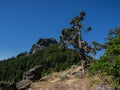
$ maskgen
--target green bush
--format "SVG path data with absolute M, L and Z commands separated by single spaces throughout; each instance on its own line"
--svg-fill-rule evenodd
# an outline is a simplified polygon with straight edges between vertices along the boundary
M 89 69 L 89 73 L 91 74 L 95 74 L 98 73 L 102 75 L 103 77 L 103 79 L 105 79 L 104 76 L 106 77 L 110 77 L 111 78 L 107 81 L 110 82 L 119 90 L 120 90 L 120 35 L 117 36 L 113 39 L 111 41 L 107 42 L 108 46 L 103 56 L 102 55 L 99 61 L 95 61 L 91 66 Z

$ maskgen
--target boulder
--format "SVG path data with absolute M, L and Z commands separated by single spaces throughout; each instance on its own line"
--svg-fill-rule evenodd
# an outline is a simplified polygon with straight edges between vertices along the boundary
M 23 75 L 23 79 L 19 82 L 15 84 L 14 83 L 10 83 L 2 81 L 0 83 L 0 88 L 3 90 L 27 90 L 32 82 L 39 80 L 41 77 L 41 73 L 43 69 L 43 66 L 41 65 L 37 65 L 39 66 L 35 66 L 35 67 L 24 74 Z
M 18 83 L 16 85 L 17 90 L 27 90 L 29 87 L 32 81 L 28 80 L 23 80 Z
M 37 65 L 39 66 L 36 66 L 32 69 L 27 72 L 28 73 L 23 74 L 23 80 L 29 80 L 34 82 L 35 81 L 39 80 L 41 77 L 41 73 L 43 69 L 43 66 L 41 65 Z
M 3 81 L 2 82 L 1 80 L 0 85 L 1 90 L 17 90 L 16 85 L 15 83 L 11 83 Z
M 23 80 L 22 80 L 16 84 L 16 86 L 17 90 L 27 90 L 32 82 L 39 80 L 41 77 L 41 73 L 43 69 L 43 66 L 41 65 L 37 65 L 39 66 L 36 66 L 32 69 L 31 69 L 27 72 L 23 74 Z

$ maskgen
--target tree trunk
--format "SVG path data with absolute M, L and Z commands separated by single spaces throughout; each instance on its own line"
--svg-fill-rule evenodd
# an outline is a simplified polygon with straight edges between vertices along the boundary
M 79 48 L 79 52 L 81 59 L 80 57 L 81 63 L 82 68 L 83 70 L 83 74 L 84 72 L 85 61 L 85 57 L 82 45 L 82 39 L 80 27 L 79 26 L 78 33 L 78 40 Z

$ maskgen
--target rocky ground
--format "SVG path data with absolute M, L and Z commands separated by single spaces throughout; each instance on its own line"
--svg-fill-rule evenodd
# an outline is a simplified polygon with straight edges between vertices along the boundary
M 37 81 L 41 78 L 41 74 L 43 67 L 44 66 L 39 65 L 37 66 L 35 66 L 35 67 L 31 69 L 27 72 L 23 74 L 23 78 L 20 82 L 16 83 L 12 83 L 3 81 L 0 81 L 0 90 L 27 90 L 31 84 L 33 82 Z
M 54 73 L 44 77 L 40 79 L 40 81 L 32 83 L 30 86 L 31 87 L 27 90 L 115 90 L 114 88 L 107 84 L 103 83 L 99 77 L 97 75 L 93 77 L 89 77 L 87 73 L 83 73 L 82 71 L 82 67 L 78 66 L 75 66 L 75 65 L 71 67 L 71 69 L 65 71 L 59 72 Z

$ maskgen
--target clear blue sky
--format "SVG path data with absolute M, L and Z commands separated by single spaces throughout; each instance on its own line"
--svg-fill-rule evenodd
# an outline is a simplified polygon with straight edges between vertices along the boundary
M 110 29 L 113 29 L 120 26 L 120 0 L 0 0 L 0 59 L 7 58 L 12 56 L 16 56 L 17 54 L 25 51 L 29 51 L 32 45 L 40 38 L 46 38 L 53 37 L 57 39 L 58 41 L 62 29 L 69 26 L 69 23 L 72 18 L 78 15 L 79 15 L 80 11 L 84 11 L 86 12 L 86 16 L 84 22 L 86 27 L 87 25 L 92 27 L 92 31 L 87 34 L 83 34 L 85 40 L 87 40 L 90 42 L 93 40 L 103 43 L 104 42 L 104 38 L 107 34 Z

